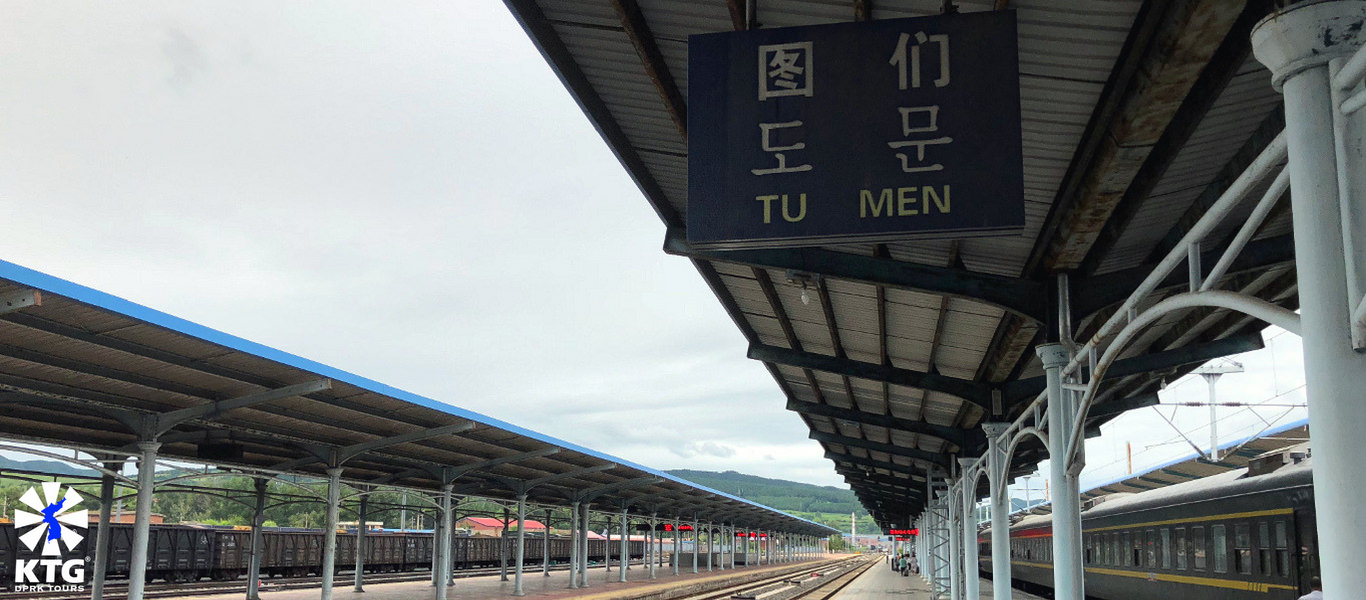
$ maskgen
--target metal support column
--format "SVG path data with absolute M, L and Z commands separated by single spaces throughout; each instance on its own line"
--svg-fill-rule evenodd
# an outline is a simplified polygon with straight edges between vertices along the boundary
M 500 566 L 500 581 L 508 582 L 508 533 L 507 529 L 511 519 L 508 508 L 504 506 L 502 512 L 502 520 L 503 528 L 501 532 L 499 544 Z
M 264 513 L 269 479 L 257 476 L 254 480 L 255 499 L 250 542 L 250 553 L 248 575 L 247 600 L 259 600 L 260 569 L 264 546 L 264 538 L 262 530 L 265 519 Z
M 977 521 L 975 511 L 976 492 L 975 479 L 970 478 L 963 472 L 961 499 L 962 529 L 961 528 L 964 592 L 964 597 L 968 600 L 978 600 L 980 596 L 980 568 L 977 535 Z M 960 458 L 960 469 L 966 470 L 974 463 L 976 459 Z
M 1055 600 L 1084 600 L 1079 478 L 1069 470 L 1070 456 L 1068 446 L 1076 417 L 1076 403 L 1071 392 L 1063 388 L 1062 371 L 1070 359 L 1067 349 L 1060 343 L 1038 345 L 1037 352 L 1041 358 L 1046 375 L 1047 395 L 1047 418 L 1053 535 L 1052 539 L 1053 553 L 1054 590 Z
M 543 551 L 542 558 L 542 565 L 543 577 L 550 577 L 550 537 L 551 510 L 547 509 L 545 513 L 545 517 L 543 535 L 543 542 L 542 547 Z
M 713 572 L 714 554 L 714 549 L 715 527 L 711 522 L 708 522 L 707 537 L 707 572 Z
M 110 522 L 115 482 L 113 475 L 107 473 L 102 475 L 99 518 L 95 540 L 96 550 L 91 583 L 91 600 L 102 600 L 104 583 L 107 567 Z M 121 471 L 123 462 L 107 461 L 102 464 L 108 471 Z
M 721 542 L 717 548 L 717 569 L 723 571 L 726 569 L 726 543 L 728 539 L 726 535 L 727 529 L 724 523 L 721 524 L 718 536 Z
M 680 530 L 681 520 L 676 517 L 673 520 L 672 551 L 671 553 L 672 573 L 676 577 L 679 573 L 679 567 L 681 548 L 681 532 Z
M 626 566 L 629 562 L 629 555 L 628 516 L 627 507 L 623 506 L 621 514 L 620 528 L 621 532 L 621 564 L 619 568 L 619 582 L 623 583 L 627 582 Z
M 367 526 L 366 522 L 368 505 L 368 495 L 362 495 L 359 500 L 357 538 L 355 546 L 354 591 L 358 593 L 364 592 L 363 588 L 365 547 Z
M 990 490 L 989 494 L 991 522 L 991 558 L 993 593 L 993 600 L 1011 600 L 1011 591 L 1009 539 L 1009 515 L 1008 468 L 1004 449 L 997 438 L 1010 425 L 1006 423 L 983 423 L 983 427 L 988 443 L 988 457 L 987 466 Z
M 650 531 L 647 534 L 647 543 L 649 547 L 650 560 L 649 569 L 649 575 L 650 579 L 656 579 L 656 570 L 659 551 L 656 547 L 656 530 L 657 521 L 656 514 L 652 513 L 649 522 Z
M 737 535 L 737 530 L 733 525 L 730 529 L 730 535 L 728 539 L 730 543 L 730 567 L 733 571 L 736 566 L 736 554 L 739 547 L 740 539 Z
M 446 482 L 442 487 L 441 519 L 439 527 L 435 528 L 437 537 L 434 541 L 435 577 L 437 592 L 436 596 L 437 600 L 446 600 L 453 562 L 452 557 L 452 541 L 450 533 L 453 526 L 452 483 Z
M 442 533 L 444 530 L 442 523 L 442 512 L 439 507 L 433 514 L 433 536 L 431 566 L 430 570 L 431 578 L 431 585 L 434 587 L 438 586 L 443 576 L 442 561 L 442 554 L 444 546 L 442 540 Z M 416 511 L 417 518 L 421 519 L 422 511 Z
M 695 515 L 693 523 L 692 543 L 692 573 L 695 574 L 699 572 L 698 566 L 698 556 L 700 543 L 699 532 L 699 522 Z
M 579 559 L 580 563 L 579 570 L 579 588 L 586 588 L 589 586 L 587 573 L 589 560 L 588 551 L 589 547 L 588 542 L 588 533 L 591 528 L 589 521 L 590 514 L 589 503 L 584 501 L 581 508 L 582 512 L 580 522 L 581 522 L 579 542 L 580 546 Z
M 570 550 L 569 565 L 569 583 L 568 588 L 573 589 L 578 589 L 579 557 L 579 501 L 574 501 L 571 505 L 571 509 L 569 527 Z
M 143 600 L 146 577 L 147 558 L 153 495 L 155 480 L 155 462 L 160 443 L 153 441 L 142 441 L 137 443 L 140 454 L 138 469 L 138 488 L 136 502 L 133 544 L 131 550 L 128 590 L 127 600 Z
M 328 494 L 326 512 L 326 520 L 321 570 L 322 577 L 321 588 L 321 600 L 331 600 L 333 592 L 337 543 L 336 532 L 338 524 L 341 485 L 340 482 L 341 468 L 333 467 L 327 469 L 328 481 Z
M 949 542 L 947 559 L 949 563 L 951 580 L 950 589 L 950 599 L 955 600 L 963 600 L 963 586 L 964 576 L 961 558 L 962 554 L 961 529 L 959 522 L 960 503 L 958 499 L 960 495 L 959 487 L 951 487 L 946 498 L 948 505 L 948 517 L 946 534 Z
M 515 551 L 515 568 L 513 596 L 524 596 L 523 581 L 525 550 L 525 529 L 526 493 L 519 493 L 517 499 L 517 519 L 518 527 Z
M 1360 499 L 1360 484 L 1366 480 L 1366 461 L 1361 460 L 1362 432 L 1366 430 L 1366 406 L 1361 395 L 1366 386 L 1366 354 L 1354 352 L 1351 328 L 1353 307 L 1363 299 L 1348 297 L 1348 289 L 1361 285 L 1347 267 L 1344 248 L 1355 247 L 1354 262 L 1361 262 L 1361 239 L 1343 239 L 1343 226 L 1356 231 L 1366 198 L 1348 196 L 1345 220 L 1340 192 L 1361 190 L 1361 171 L 1338 173 L 1338 159 L 1357 161 L 1364 119 L 1361 110 L 1351 117 L 1337 115 L 1345 144 L 1356 145 L 1339 157 L 1334 135 L 1333 87 L 1329 61 L 1352 55 L 1363 42 L 1362 25 L 1366 18 L 1366 3 L 1353 1 L 1292 4 L 1259 23 L 1252 33 L 1254 56 L 1271 70 L 1274 83 L 1284 95 L 1295 250 L 1309 419 L 1314 443 L 1314 500 L 1317 517 L 1320 564 L 1324 598 L 1352 598 L 1366 588 L 1366 572 L 1358 561 L 1366 550 L 1361 531 L 1366 515 Z M 1339 188 L 1339 175 L 1347 178 Z

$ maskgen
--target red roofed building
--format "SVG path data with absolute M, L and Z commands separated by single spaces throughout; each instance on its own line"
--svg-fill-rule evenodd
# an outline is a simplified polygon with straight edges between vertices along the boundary
M 501 537 L 506 527 L 502 519 L 487 517 L 465 517 L 456 522 L 455 527 L 471 530 L 473 535 Z M 544 524 L 536 520 L 528 519 L 525 522 L 527 532 L 544 532 L 546 528 Z M 518 522 L 512 518 L 507 524 L 514 525 Z

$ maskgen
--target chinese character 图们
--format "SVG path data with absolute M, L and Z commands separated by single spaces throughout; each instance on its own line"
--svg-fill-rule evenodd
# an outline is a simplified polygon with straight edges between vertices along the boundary
M 813 168 L 809 163 L 791 167 L 787 166 L 787 159 L 783 152 L 791 150 L 803 150 L 806 146 L 804 142 L 797 142 L 782 146 L 773 145 L 773 131 L 780 129 L 797 128 L 802 126 L 802 121 L 791 121 L 778 123 L 760 123 L 762 149 L 766 152 L 772 152 L 777 160 L 778 166 L 774 168 L 760 169 L 750 169 L 754 175 L 765 175 L 809 171 Z
M 814 90 L 812 71 L 812 42 L 796 42 L 783 44 L 761 45 L 758 49 L 758 80 L 759 84 L 758 97 L 761 102 L 771 97 L 800 96 L 812 97 Z
M 889 142 L 888 146 L 893 149 L 914 147 L 916 156 L 913 164 L 911 158 L 905 153 L 895 153 L 901 162 L 903 172 L 911 173 L 937 171 L 944 170 L 941 163 L 925 164 L 925 146 L 947 144 L 953 141 L 951 137 L 942 136 L 935 138 L 911 139 Z M 914 134 L 934 133 L 938 130 L 938 119 L 939 105 L 916 107 L 897 107 L 901 115 L 903 136 L 908 137 Z M 928 114 L 927 125 L 912 125 L 912 115 Z
M 914 33 L 916 45 L 908 45 L 912 34 L 902 33 L 899 37 L 898 43 L 888 63 L 898 67 L 898 82 L 900 90 L 906 90 L 908 86 L 907 66 L 910 66 L 910 88 L 917 88 L 921 87 L 921 47 L 928 42 L 935 42 L 939 47 L 939 75 L 933 82 L 935 87 L 944 87 L 950 84 L 949 37 L 943 34 L 927 35 L 923 32 Z M 906 55 L 909 47 L 909 57 Z

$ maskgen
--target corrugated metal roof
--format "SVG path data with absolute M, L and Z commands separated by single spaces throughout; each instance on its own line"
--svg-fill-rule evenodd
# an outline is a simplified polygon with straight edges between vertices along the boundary
M 905 427 L 908 421 L 972 431 L 988 414 L 984 407 L 953 394 L 906 385 L 897 369 L 991 385 L 1040 374 L 1033 347 L 1045 316 L 986 301 L 953 279 L 985 274 L 1036 285 L 1039 290 L 1054 286 L 1046 257 L 1050 248 L 1087 249 L 1083 267 L 1072 275 L 1074 293 L 1113 281 L 1149 264 L 1165 240 L 1179 237 L 1210 191 L 1263 141 L 1264 118 L 1275 113 L 1279 101 L 1265 72 L 1250 58 L 1245 30 L 1260 16 L 1237 6 L 1112 0 L 1081 3 L 1059 0 L 1018 0 L 1008 3 L 1018 20 L 1026 225 L 1020 236 L 828 246 L 822 249 L 849 258 L 851 276 L 811 264 L 799 249 L 786 254 L 702 253 L 671 241 L 672 251 L 690 256 L 753 346 L 798 350 L 792 364 L 767 364 L 788 400 L 853 410 L 868 416 L 840 420 L 803 412 L 812 431 L 936 452 L 980 453 L 980 435 L 965 448 Z M 666 84 L 650 79 L 647 67 L 668 76 L 683 99 L 688 89 L 687 36 L 733 29 L 746 3 L 699 3 L 682 0 L 505 0 L 661 215 L 673 241 L 683 231 L 686 208 L 686 140 L 669 113 L 687 109 L 673 104 Z M 1125 355 L 1136 357 L 1257 330 L 1257 324 L 1219 311 L 1188 311 L 1163 320 Z M 857 3 L 847 0 L 766 0 L 757 3 L 757 27 L 774 28 L 855 20 Z M 1228 275 L 1222 286 L 1294 305 L 1293 268 L 1285 257 L 1270 254 L 1265 263 Z M 1120 398 L 1143 393 L 1189 365 L 1107 381 L 1106 397 Z M 936 14 L 942 7 L 940 0 L 877 0 L 868 17 L 880 19 Z M 1117 200 L 1088 196 L 1082 178 L 1107 164 L 1115 171 L 1099 174 L 1110 185 L 1128 185 L 1132 192 Z M 918 504 L 909 498 L 901 507 L 866 502 L 884 524 L 916 512 Z M 914 264 L 932 268 L 923 278 L 877 279 L 887 265 Z M 872 480 L 858 469 L 890 476 L 916 474 L 837 461 L 837 468 L 857 481 Z M 801 285 L 788 281 L 786 269 L 821 273 L 819 285 L 808 284 L 809 304 L 800 303 Z M 1271 242 L 1289 233 L 1288 214 L 1277 213 L 1257 236 Z M 1079 332 L 1121 298 L 1107 298 L 1078 317 Z M 867 459 L 870 453 L 843 443 L 821 442 L 829 452 Z M 1112 148 L 1114 127 L 1152 147 Z M 956 1 L 963 12 L 994 10 L 1000 2 Z M 1015 468 L 1027 470 L 1038 457 L 1038 449 L 1025 446 Z M 1067 219 L 1113 200 L 1100 219 Z M 1163 70 L 1164 61 L 1188 61 L 1206 55 L 1209 62 Z M 648 31 L 635 28 L 621 14 L 638 10 Z M 636 47 L 656 49 L 662 60 L 653 65 Z M 1206 246 L 1216 248 L 1231 232 L 1226 226 Z M 1007 404 L 996 418 L 1010 418 L 1018 404 Z M 1137 158 L 1104 163 L 1117 152 Z
M 634 510 L 678 514 L 795 532 L 823 534 L 831 529 L 640 465 L 188 322 L 107 294 L 5 262 L 0 262 L 0 296 L 32 289 L 41 293 L 42 303 L 0 315 L 0 417 L 6 437 L 98 452 L 137 454 L 129 448 L 146 434 L 141 424 L 154 424 L 168 413 L 311 382 L 329 384 L 267 401 L 197 416 L 158 435 L 161 456 L 239 468 L 320 476 L 339 453 L 362 450 L 354 446 L 388 440 L 343 462 L 343 479 L 354 484 L 390 484 L 437 491 L 443 485 L 441 470 L 494 462 L 460 476 L 456 493 L 502 499 L 516 497 L 516 486 L 550 477 L 529 490 L 531 501 L 560 504 L 592 490 L 603 489 L 595 503 L 620 511 L 622 503 L 636 503 Z M 196 457 L 205 444 L 228 444 L 242 451 L 241 458 L 202 461 Z M 432 435 L 433 430 L 471 423 L 469 431 Z M 497 462 L 526 452 L 535 453 L 509 462 Z

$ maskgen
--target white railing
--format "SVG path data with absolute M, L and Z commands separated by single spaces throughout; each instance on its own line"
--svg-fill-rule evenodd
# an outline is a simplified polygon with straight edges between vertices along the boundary
M 1077 473 L 1085 465 L 1078 459 L 1084 438 L 1086 415 L 1099 397 L 1098 390 L 1106 372 L 1127 346 L 1143 329 L 1171 312 L 1198 307 L 1218 307 L 1245 313 L 1295 333 L 1299 332 L 1299 316 L 1285 308 L 1254 297 L 1214 289 L 1255 234 L 1289 187 L 1289 175 L 1282 167 L 1286 161 L 1287 144 L 1284 132 L 1272 140 L 1247 168 L 1224 192 L 1086 343 L 1074 348 L 1069 362 L 1063 369 L 1065 391 L 1082 394 L 1075 421 L 1070 431 L 1048 431 L 1048 436 L 1067 435 L 1066 457 L 1071 472 Z M 1273 173 L 1278 173 L 1209 273 L 1204 276 L 1200 263 L 1200 245 L 1210 233 L 1247 199 L 1248 195 Z M 996 439 L 1003 447 L 1012 449 L 1018 437 L 1043 431 L 1047 424 L 1046 412 L 1047 392 L 1043 390 Z M 1185 262 L 1190 272 L 1189 291 L 1171 296 L 1142 309 L 1165 279 Z M 1366 58 L 1359 52 L 1339 73 L 1366 72 Z M 1359 287 L 1352 289 L 1357 316 L 1366 329 L 1366 299 L 1357 305 Z M 1060 305 L 1060 323 L 1071 322 L 1066 303 Z M 1060 278 L 1060 298 L 1067 299 L 1066 280 Z M 970 468 L 984 468 L 983 456 Z

